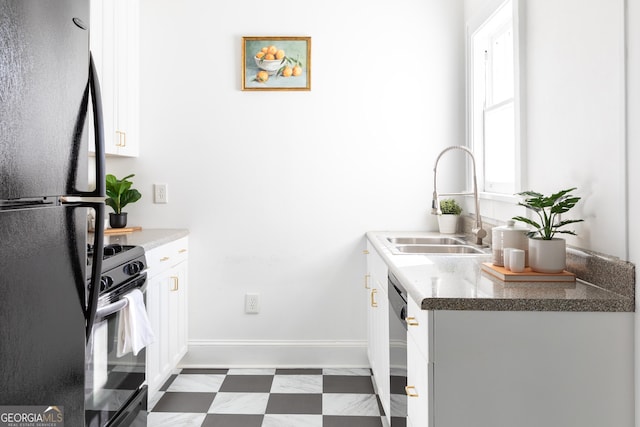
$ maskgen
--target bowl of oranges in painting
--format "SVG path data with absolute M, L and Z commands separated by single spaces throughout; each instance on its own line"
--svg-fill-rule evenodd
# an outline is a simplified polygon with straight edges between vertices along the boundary
M 254 59 L 257 67 L 261 70 L 256 77 L 258 81 L 265 81 L 270 76 L 276 75 L 278 76 L 285 77 L 298 76 L 302 74 L 302 70 L 299 61 L 287 57 L 285 51 L 274 45 L 263 46 L 254 56 Z
M 254 59 L 257 66 L 262 70 L 266 71 L 270 75 L 274 75 L 284 64 L 286 62 L 284 50 L 280 49 L 273 45 L 263 47 L 260 51 L 255 54 Z

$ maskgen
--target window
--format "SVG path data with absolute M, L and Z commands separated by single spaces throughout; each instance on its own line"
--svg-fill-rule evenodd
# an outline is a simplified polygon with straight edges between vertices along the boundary
M 519 5 L 518 0 L 509 0 L 503 3 L 475 28 L 469 28 L 468 50 L 469 78 L 469 144 L 478 161 L 478 184 L 483 192 L 493 193 L 512 194 L 519 190 L 521 182 L 520 153 L 520 99 L 519 84 L 520 80 L 518 23 Z

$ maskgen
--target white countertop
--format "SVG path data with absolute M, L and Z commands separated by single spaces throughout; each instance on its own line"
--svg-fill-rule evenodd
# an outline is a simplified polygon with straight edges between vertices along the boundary
M 113 234 L 105 235 L 104 241 L 104 245 L 118 243 L 124 245 L 130 245 L 141 246 L 147 251 L 167 243 L 174 241 L 183 237 L 188 236 L 190 230 L 184 229 L 142 229 L 142 230 L 123 233 L 121 234 Z

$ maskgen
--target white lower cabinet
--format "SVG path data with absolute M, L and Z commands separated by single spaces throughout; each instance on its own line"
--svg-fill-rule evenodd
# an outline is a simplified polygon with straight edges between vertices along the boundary
M 155 342 L 147 347 L 147 381 L 150 398 L 154 396 L 175 368 L 187 351 L 187 302 L 188 280 L 188 239 L 186 237 L 146 252 L 148 266 L 147 303 L 147 309 L 151 325 L 155 335 Z
M 434 336 L 430 331 L 430 326 L 433 322 L 433 312 L 421 310 L 410 296 L 407 305 L 407 387 L 406 391 L 407 397 L 407 418 L 411 425 L 427 427 L 434 424 L 429 422 L 429 416 L 433 414 L 433 382 L 429 380 L 433 374 L 433 364 L 429 351 L 433 346 L 429 339 Z
M 367 252 L 367 274 L 365 278 L 365 298 L 367 306 L 368 326 L 368 356 L 378 394 L 387 417 L 390 412 L 390 389 L 389 366 L 390 362 L 389 351 L 389 310 L 387 292 L 387 266 L 377 253 L 373 247 L 369 244 Z
M 477 311 L 459 310 L 422 310 L 409 295 L 407 311 L 407 425 L 413 427 L 574 427 L 634 427 L 633 376 L 633 344 L 634 314 L 622 312 Z M 389 336 L 386 268 L 382 259 L 373 247 L 368 247 L 366 279 L 369 329 L 368 334 L 368 354 L 378 391 L 385 413 L 389 414 Z

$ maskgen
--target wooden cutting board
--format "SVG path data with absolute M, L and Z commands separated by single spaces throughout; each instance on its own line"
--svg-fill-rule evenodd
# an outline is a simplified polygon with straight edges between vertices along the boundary
M 482 270 L 492 275 L 505 282 L 574 282 L 576 279 L 576 275 L 566 270 L 560 273 L 542 273 L 533 271 L 528 266 L 523 273 L 515 273 L 503 267 L 497 266 L 485 261 L 482 265 Z
M 106 235 L 110 235 L 123 234 L 132 232 L 137 231 L 141 231 L 143 227 L 137 226 L 132 226 L 134 227 L 116 228 L 108 228 L 104 230 L 104 234 Z

